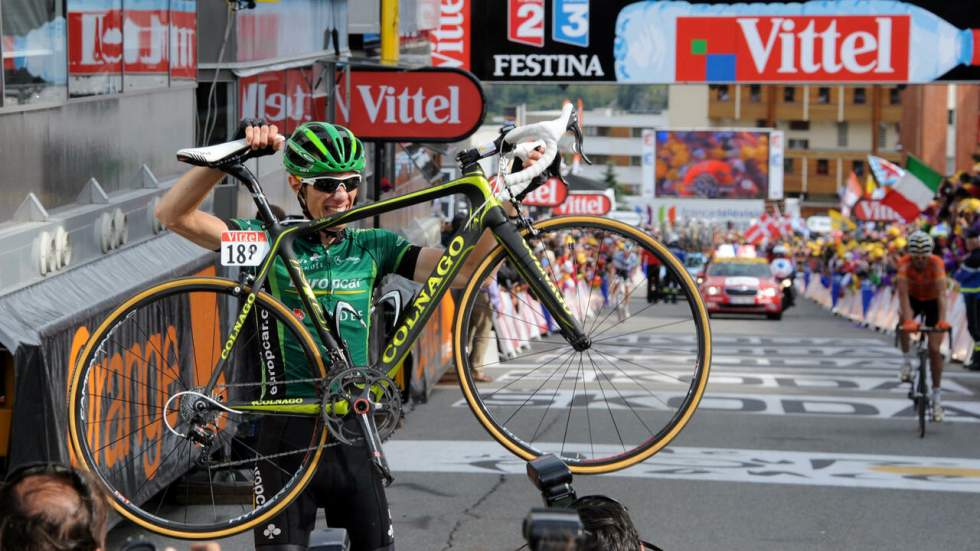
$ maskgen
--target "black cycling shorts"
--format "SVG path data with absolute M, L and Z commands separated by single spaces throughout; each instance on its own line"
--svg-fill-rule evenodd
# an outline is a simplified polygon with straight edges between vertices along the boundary
M 909 297 L 911 307 L 914 319 L 920 317 L 924 318 L 924 325 L 933 329 L 939 321 L 939 308 L 938 299 L 928 300 L 919 300 Z
M 377 551 L 394 549 L 392 524 L 383 483 L 371 464 L 366 447 L 338 445 L 325 448 L 313 479 L 301 495 L 289 506 L 278 515 L 256 527 L 253 532 L 256 549 L 270 551 L 287 546 L 298 546 L 304 550 L 308 546 L 310 533 L 314 529 L 317 509 L 323 507 L 328 527 L 346 529 L 351 543 L 350 550 Z M 263 419 L 256 447 L 262 453 L 274 453 L 276 449 L 293 450 L 305 447 L 301 441 L 310 437 L 310 421 L 297 418 Z M 258 464 L 261 480 L 257 482 L 256 495 L 273 496 L 281 487 L 282 479 L 294 474 L 303 454 L 294 454 L 276 458 L 277 466 L 265 460 Z

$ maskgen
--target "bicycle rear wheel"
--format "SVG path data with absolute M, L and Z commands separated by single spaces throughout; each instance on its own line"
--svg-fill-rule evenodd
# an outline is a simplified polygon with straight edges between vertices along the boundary
M 321 384 L 327 373 L 314 340 L 287 308 L 266 293 L 257 294 L 248 316 L 240 316 L 249 291 L 232 280 L 197 277 L 166 282 L 143 291 L 115 309 L 95 331 L 75 365 L 70 395 L 69 430 L 74 454 L 102 485 L 114 508 L 127 519 L 144 528 L 168 536 L 187 539 L 216 539 L 244 531 L 274 516 L 298 496 L 312 476 L 328 435 L 320 414 Z M 291 371 L 288 385 L 276 351 L 287 346 L 308 370 L 304 378 Z M 223 357 L 227 367 L 209 394 L 204 387 Z M 295 409 L 293 417 L 269 411 L 286 403 Z M 239 332 L 233 348 L 224 348 L 231 332 Z
M 526 239 L 592 343 L 590 349 L 577 353 L 560 334 L 552 313 L 532 296 L 524 276 L 510 268 L 505 249 L 498 247 L 481 263 L 464 291 L 454 328 L 454 354 L 465 401 L 492 437 L 526 461 L 550 452 L 560 457 L 574 473 L 591 474 L 613 472 L 645 460 L 669 443 L 690 420 L 705 389 L 710 368 L 710 331 L 706 311 L 693 281 L 678 260 L 650 236 L 621 222 L 595 217 L 563 217 L 535 224 L 538 235 Z M 651 304 L 644 300 L 649 283 L 642 265 L 644 257 L 658 261 L 677 284 L 681 300 L 674 304 Z M 472 375 L 487 369 L 498 377 L 492 386 L 477 388 Z M 612 283 L 624 275 L 629 286 L 618 301 Z M 480 290 L 500 288 L 499 299 Z M 484 329 L 490 317 L 497 336 Z M 499 344 L 499 360 L 490 359 Z

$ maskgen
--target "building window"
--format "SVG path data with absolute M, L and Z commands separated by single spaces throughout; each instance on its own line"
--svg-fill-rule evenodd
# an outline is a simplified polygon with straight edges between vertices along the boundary
M 595 155 L 589 155 L 590 160 L 592 160 L 594 165 L 601 165 L 610 164 L 610 160 L 608 155 L 597 154 Z
M 755 84 L 750 85 L 750 102 L 757 103 L 761 102 L 761 85 Z
M 878 145 L 883 148 L 887 147 L 888 134 L 887 131 L 887 124 L 883 123 L 880 123 L 878 129 Z
M 829 175 L 829 160 L 825 159 L 817 159 L 816 164 L 816 175 Z
M 863 86 L 854 88 L 853 103 L 857 105 L 861 105 L 866 104 L 866 90 Z
M 765 119 L 757 119 L 756 122 L 756 127 L 760 128 L 764 128 L 769 126 L 768 121 Z
M 0 18 L 3 49 L 3 106 L 45 103 L 61 103 L 66 98 L 67 69 L 65 46 L 65 15 L 63 2 L 38 2 L 34 0 L 5 0 L 0 5 L 2 12 Z
M 643 134 L 644 128 L 643 128 L 633 127 L 635 128 L 631 128 L 631 137 L 636 138 L 641 138 Z
M 889 99 L 890 105 L 901 105 L 901 91 L 897 88 L 890 88 L 889 91 Z
M 608 137 L 611 131 L 610 127 L 601 126 L 597 126 L 595 129 L 595 136 L 604 137 Z
M 794 174 L 794 159 L 786 157 L 784 157 L 784 161 L 783 165 L 784 174 Z
M 788 86 L 784 87 L 783 94 L 784 98 L 783 99 L 785 103 L 795 103 L 795 91 L 796 91 L 795 87 Z
M 808 149 L 809 145 L 808 143 L 808 139 L 794 138 L 789 138 L 787 141 L 787 149 Z
M 831 89 L 828 87 L 819 87 L 817 93 L 817 104 L 829 104 L 831 101 Z
M 789 129 L 793 130 L 804 131 L 808 131 L 810 128 L 810 121 L 803 121 L 793 120 L 789 122 Z
M 729 101 L 730 97 L 729 87 L 726 85 L 718 85 L 715 87 L 716 93 L 716 97 L 718 101 Z
M 848 131 L 849 129 L 847 121 L 837 122 L 837 143 L 838 147 L 847 147 L 848 143 Z
M 859 178 L 864 177 L 864 162 L 861 160 L 852 160 L 852 172 Z
M 630 156 L 629 159 L 629 166 L 642 166 L 642 157 L 640 156 Z

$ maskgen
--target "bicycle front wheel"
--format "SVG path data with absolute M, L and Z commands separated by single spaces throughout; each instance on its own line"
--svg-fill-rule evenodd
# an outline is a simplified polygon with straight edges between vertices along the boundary
M 463 294 L 454 329 L 454 347 L 458 375 L 467 404 L 493 438 L 526 461 L 550 452 L 560 457 L 574 473 L 595 474 L 617 471 L 643 461 L 667 445 L 690 420 L 707 385 L 711 353 L 708 317 L 695 285 L 683 265 L 651 236 L 621 222 L 595 217 L 563 217 L 536 223 L 537 236 L 525 238 L 592 344 L 587 350 L 576 352 L 559 333 L 555 315 L 532 295 L 528 281 L 511 266 L 504 249 L 499 246 L 481 263 Z M 654 281 L 670 281 L 681 301 L 658 303 Z M 493 385 L 477 388 L 472 375 L 485 371 L 497 377 Z
M 216 539 L 244 531 L 276 515 L 297 496 L 311 479 L 328 435 L 320 414 L 322 380 L 327 374 L 315 342 L 289 309 L 267 294 L 258 292 L 246 315 L 242 313 L 250 290 L 231 280 L 197 277 L 166 282 L 141 292 L 114 310 L 92 335 L 75 365 L 70 394 L 69 429 L 74 455 L 99 480 L 116 511 L 146 530 L 183 539 Z M 284 352 L 300 359 L 305 373 L 285 372 L 279 357 Z M 213 372 L 223 364 L 222 373 L 212 389 L 207 388 Z M 231 334 L 238 334 L 232 346 L 227 346 Z

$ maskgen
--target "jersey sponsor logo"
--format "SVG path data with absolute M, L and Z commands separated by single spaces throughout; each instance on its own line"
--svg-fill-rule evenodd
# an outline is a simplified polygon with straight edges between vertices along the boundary
M 362 278 L 342 279 L 314 278 L 308 280 L 309 286 L 315 290 L 354 290 L 361 289 L 366 281 Z
M 439 294 L 449 283 L 448 276 L 457 270 L 460 257 L 464 249 L 465 241 L 462 235 L 457 235 L 449 245 L 444 255 L 437 264 L 435 274 L 428 278 L 413 303 L 414 309 L 412 313 L 396 331 L 392 339 L 392 343 L 387 346 L 382 357 L 383 361 L 390 362 L 397 357 L 399 350 L 407 341 L 409 332 L 417 323 L 433 297 Z

